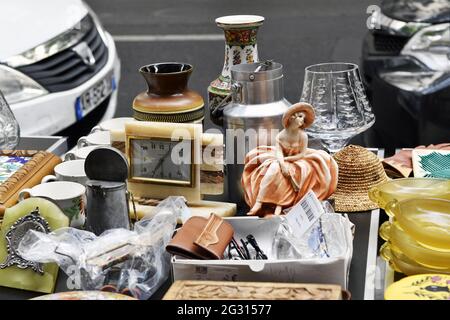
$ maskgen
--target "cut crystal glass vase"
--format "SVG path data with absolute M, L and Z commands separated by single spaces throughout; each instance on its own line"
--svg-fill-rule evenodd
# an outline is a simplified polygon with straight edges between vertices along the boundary
M 19 125 L 6 100 L 1 91 L 0 92 L 0 150 L 14 150 L 17 146 L 19 142 L 20 136 L 20 130 Z
M 334 153 L 338 151 L 345 146 L 352 137 L 370 128 L 375 123 L 375 117 L 369 104 L 357 65 L 350 63 L 325 63 L 310 66 L 305 69 L 305 75 L 302 93 L 300 101 L 310 103 L 314 108 L 316 116 L 313 125 L 306 130 L 310 136 L 321 139 L 323 145 L 329 152 Z

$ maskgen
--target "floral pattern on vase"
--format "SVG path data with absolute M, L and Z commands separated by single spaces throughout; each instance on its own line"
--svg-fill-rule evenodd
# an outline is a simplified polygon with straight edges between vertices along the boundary
M 231 46 L 242 46 L 255 45 L 256 43 L 257 37 L 256 39 L 257 33 L 257 27 L 254 27 L 250 29 L 224 29 L 226 43 Z
M 249 48 L 248 47 L 245 51 L 246 57 L 246 63 L 249 64 L 254 63 L 254 58 L 253 51 L 255 51 Z
M 257 35 L 258 29 L 264 21 L 264 17 L 258 16 L 227 16 L 216 19 L 216 24 L 224 30 L 225 40 L 225 53 L 224 64 L 220 76 L 211 82 L 208 88 L 208 105 L 211 113 L 215 109 L 230 92 L 231 84 L 231 67 L 237 64 L 258 62 Z M 211 114 L 211 118 L 216 122 L 216 117 Z
M 236 48 L 234 48 L 233 51 L 233 65 L 241 64 L 241 50 Z

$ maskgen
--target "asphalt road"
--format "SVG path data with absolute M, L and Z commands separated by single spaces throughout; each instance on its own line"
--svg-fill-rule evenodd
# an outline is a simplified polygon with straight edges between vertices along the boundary
M 304 68 L 309 65 L 322 62 L 341 61 L 359 63 L 363 36 L 367 32 L 366 21 L 369 16 L 366 12 L 369 5 L 377 4 L 379 0 L 263 0 L 254 1 L 222 0 L 190 0 L 186 1 L 174 0 L 87 0 L 88 4 L 94 9 L 108 32 L 122 40 L 115 40 L 122 65 L 122 75 L 119 92 L 119 104 L 116 116 L 130 116 L 133 97 L 145 89 L 145 83 L 137 71 L 140 66 L 150 63 L 168 61 L 178 61 L 192 63 L 195 68 L 190 81 L 190 88 L 202 94 L 206 100 L 207 85 L 220 73 L 223 64 L 224 42 L 222 37 L 207 41 L 194 41 L 179 37 L 177 41 L 170 40 L 156 41 L 154 36 L 144 41 L 126 41 L 133 35 L 148 36 L 171 35 L 222 35 L 221 30 L 213 23 L 216 17 L 233 14 L 256 14 L 264 16 L 266 19 L 258 34 L 258 42 L 260 59 L 272 59 L 283 64 L 285 77 L 285 96 L 291 102 L 298 101 L 303 81 Z

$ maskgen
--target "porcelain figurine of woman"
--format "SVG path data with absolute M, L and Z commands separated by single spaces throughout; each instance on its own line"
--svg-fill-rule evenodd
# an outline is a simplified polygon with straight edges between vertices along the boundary
M 332 156 L 322 150 L 308 149 L 308 138 L 304 129 L 308 127 L 313 123 L 315 116 L 312 106 L 306 103 L 297 103 L 289 108 L 282 119 L 284 129 L 277 135 L 276 146 L 259 146 L 246 154 L 244 170 L 241 181 L 243 186 L 246 203 L 252 208 L 247 215 L 254 215 L 265 216 L 271 214 L 280 215 L 283 209 L 288 208 L 296 204 L 309 190 L 313 190 L 319 200 L 326 200 L 335 190 L 337 185 L 338 167 Z

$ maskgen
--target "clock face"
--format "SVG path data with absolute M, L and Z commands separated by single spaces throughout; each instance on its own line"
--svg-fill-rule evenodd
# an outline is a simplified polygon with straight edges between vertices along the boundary
M 175 182 L 188 185 L 192 184 L 192 140 L 176 141 L 172 141 L 169 139 L 145 138 L 147 139 L 130 139 L 130 146 L 132 151 L 131 162 L 131 172 L 133 179 L 153 180 L 153 182 L 161 182 L 166 183 Z

